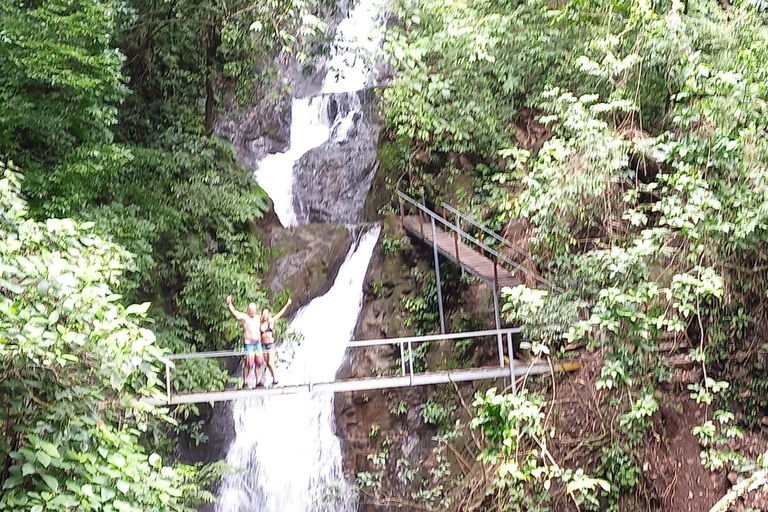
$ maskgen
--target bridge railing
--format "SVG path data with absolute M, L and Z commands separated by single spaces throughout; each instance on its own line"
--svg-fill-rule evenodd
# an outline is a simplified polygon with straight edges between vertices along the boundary
M 397 191 L 400 204 L 401 225 L 404 225 L 404 220 L 407 207 L 414 209 L 420 220 L 420 237 L 425 238 L 423 227 L 425 218 L 432 220 L 453 233 L 454 239 L 454 250 L 451 256 L 455 258 L 458 264 L 462 265 L 459 250 L 459 243 L 461 242 L 476 246 L 482 254 L 491 259 L 494 265 L 494 283 L 498 290 L 498 272 L 496 267 L 500 264 L 508 270 L 517 271 L 527 274 L 545 286 L 554 290 L 561 291 L 555 284 L 545 279 L 530 269 L 513 261 L 487 244 L 481 239 L 475 237 L 463 229 L 458 223 L 454 224 L 444 216 L 440 215 L 401 191 Z M 480 228 L 482 232 L 490 233 L 494 239 L 499 240 L 505 245 L 529 257 L 524 251 L 505 239 L 501 237 L 470 217 L 447 205 L 443 204 L 443 206 L 460 215 L 466 220 L 471 222 L 473 226 Z
M 506 337 L 508 359 L 505 363 L 503 344 L 499 343 L 496 345 L 498 353 L 498 368 L 509 367 L 509 374 L 514 386 L 515 376 L 514 372 L 512 335 L 521 332 L 521 328 L 506 328 L 489 330 L 422 336 L 349 341 L 346 345 L 347 349 L 356 349 L 376 346 L 391 345 L 399 347 L 400 357 L 399 377 L 408 377 L 410 385 L 414 385 L 414 379 L 421 375 L 426 375 L 430 372 L 420 372 L 414 369 L 414 347 L 419 344 L 434 341 L 443 341 L 452 342 L 468 339 L 495 338 L 499 340 Z M 173 403 L 173 388 L 172 369 L 175 361 L 202 359 L 219 359 L 244 356 L 246 352 L 242 350 L 199 352 L 167 355 L 165 367 L 166 389 L 167 404 Z M 311 392 L 314 386 L 327 386 L 335 382 L 313 381 L 311 366 L 304 368 L 304 381 L 300 383 L 294 383 L 290 385 L 307 386 Z M 352 391 L 356 390 L 353 380 L 346 389 Z M 359 390 L 370 389 L 365 383 L 360 383 Z
M 445 212 L 447 211 L 454 215 L 455 219 L 455 224 L 462 229 L 462 222 L 465 222 L 477 229 L 480 233 L 478 239 L 482 242 L 482 233 L 490 237 L 497 242 L 518 254 L 524 260 L 530 260 L 538 265 L 542 265 L 539 261 L 535 260 L 532 255 L 517 245 L 490 229 L 485 225 L 466 213 L 462 212 L 443 201 L 440 206 L 443 210 L 443 217 L 448 218 Z M 558 288 L 552 282 L 544 278 L 535 272 L 529 269 L 524 267 L 526 272 L 537 281 L 546 286 L 554 289 Z M 548 266 L 544 265 L 546 269 L 552 271 Z

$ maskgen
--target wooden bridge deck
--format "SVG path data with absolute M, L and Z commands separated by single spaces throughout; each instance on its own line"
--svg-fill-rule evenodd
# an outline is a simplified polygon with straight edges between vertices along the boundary
M 473 274 L 492 285 L 494 281 L 494 262 L 490 259 L 459 240 L 454 239 L 454 235 L 436 226 L 437 250 L 446 257 L 460 265 Z M 426 217 L 423 222 L 418 215 L 410 215 L 403 218 L 403 225 L 407 231 L 431 244 L 433 243 L 431 222 Z M 498 265 L 496 269 L 499 288 L 506 286 L 512 287 L 524 283 L 517 272 L 508 270 Z

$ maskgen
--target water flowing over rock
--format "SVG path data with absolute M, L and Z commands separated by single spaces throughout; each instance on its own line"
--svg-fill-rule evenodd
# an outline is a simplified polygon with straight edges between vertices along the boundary
M 350 223 L 356 221 L 366 199 L 377 164 L 376 142 L 380 128 L 373 122 L 369 113 L 372 105 L 365 101 L 365 93 L 361 92 L 333 94 L 328 104 L 329 117 L 335 120 L 327 142 L 305 153 L 294 165 L 293 204 L 299 223 L 322 222 Z
M 304 337 L 291 360 L 277 366 L 277 377 L 281 385 L 334 381 L 358 321 L 367 269 L 381 228 L 340 226 L 354 222 L 363 206 L 376 168 L 376 141 L 379 129 L 369 112 L 375 110 L 365 91 L 371 81 L 365 56 L 356 52 L 376 47 L 380 41 L 372 27 L 383 26 L 379 17 L 379 0 L 361 0 L 339 26 L 341 40 L 336 40 L 339 51 L 329 61 L 320 94 L 294 97 L 291 101 L 289 124 L 286 115 L 274 120 L 276 137 L 264 138 L 265 128 L 247 114 L 237 120 L 221 121 L 218 132 L 227 135 L 237 148 L 239 161 L 253 170 L 256 180 L 272 199 L 277 217 L 288 230 L 272 230 L 271 245 L 279 251 L 266 278 L 273 292 L 287 288 L 303 306 L 291 321 L 291 329 Z M 231 406 L 236 436 L 227 453 L 227 463 L 245 471 L 226 475 L 218 493 L 217 512 L 353 512 L 358 502 L 345 477 L 340 442 L 335 434 L 334 397 L 331 393 L 310 393 L 235 400 Z M 339 271 L 328 292 L 309 301 L 314 294 L 323 292 L 337 267 Z M 339 269 L 336 263 L 354 238 L 354 242 Z M 298 84 L 293 90 L 308 92 L 311 88 Z M 287 143 L 275 144 L 275 140 L 283 141 L 288 126 Z M 323 228 L 308 223 L 333 223 Z
M 227 463 L 246 471 L 226 476 L 220 490 L 217 512 L 245 512 L 258 511 L 281 512 L 353 512 L 356 508 L 356 500 L 344 478 L 339 440 L 336 436 L 332 393 L 277 396 L 236 400 L 233 406 L 236 438 L 227 455 Z M 363 283 L 381 228 L 376 227 L 367 231 L 349 252 L 330 290 L 301 309 L 291 323 L 293 329 L 305 337 L 288 369 L 281 369 L 280 381 L 286 384 L 332 381 L 344 357 L 347 344 L 352 337 L 362 303 Z

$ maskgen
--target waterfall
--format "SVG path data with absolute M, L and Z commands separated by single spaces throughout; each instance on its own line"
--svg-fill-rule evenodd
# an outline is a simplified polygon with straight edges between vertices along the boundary
M 308 151 L 326 142 L 329 138 L 331 120 L 328 115 L 328 97 L 319 96 L 308 98 L 297 98 L 292 100 L 291 129 L 291 136 L 290 145 L 287 151 L 266 156 L 260 163 L 255 173 L 255 178 L 263 190 L 269 195 L 273 202 L 275 211 L 281 223 L 286 227 L 296 225 L 297 221 L 293 206 L 293 168 L 297 160 Z
M 360 97 L 362 92 L 371 85 L 371 60 L 383 36 L 383 24 L 380 19 L 382 0 L 361 0 L 339 25 L 335 39 L 336 51 L 330 60 L 320 95 L 292 99 L 290 142 L 287 151 L 268 155 L 260 161 L 254 175 L 256 180 L 272 199 L 277 216 L 284 227 L 291 227 L 303 222 L 330 221 L 351 222 L 359 211 L 369 188 L 375 154 L 375 139 L 379 131 L 363 124 L 361 113 L 363 107 Z M 314 192 L 332 196 L 331 201 L 352 200 L 349 211 L 340 213 L 338 209 L 328 205 L 302 204 L 301 194 L 294 194 L 296 164 L 313 150 L 329 143 L 338 143 L 309 158 L 309 167 L 339 170 L 338 162 L 327 162 L 334 159 L 333 152 L 339 149 L 339 145 L 344 145 L 347 153 L 344 163 L 348 167 L 358 154 L 364 155 L 356 164 L 359 169 L 347 169 L 343 176 L 321 177 L 309 184 L 304 183 L 303 188 L 313 188 Z M 350 181 L 357 186 L 354 194 L 347 186 Z M 324 203 L 323 199 L 316 197 L 309 203 Z M 302 212 L 302 218 L 297 218 L 296 207 Z M 310 169 L 309 174 L 318 174 Z
M 343 477 L 340 444 L 335 432 L 331 393 L 274 396 L 236 400 L 233 405 L 236 438 L 227 455 L 227 464 L 246 471 L 225 476 L 219 496 L 217 512 L 304 512 L 315 511 L 352 512 L 356 506 L 355 499 Z M 304 339 L 289 369 L 280 368 L 281 383 L 289 384 L 305 382 L 310 371 L 313 382 L 332 381 L 344 357 L 347 341 L 351 339 L 362 304 L 362 288 L 369 262 L 381 228 L 375 227 L 363 235 L 357 245 L 351 248 L 330 290 L 301 308 L 291 324 L 292 328 L 303 335 Z
M 320 95 L 292 100 L 290 141 L 285 152 L 268 155 L 260 161 L 254 175 L 258 183 L 270 196 L 281 223 L 286 227 L 308 222 L 352 223 L 356 219 L 364 201 L 375 169 L 377 129 L 365 114 L 363 89 L 369 86 L 369 67 L 366 62 L 380 41 L 379 0 L 362 0 L 339 26 L 336 40 L 338 51 L 331 60 Z M 356 509 L 356 498 L 344 478 L 339 440 L 336 436 L 332 393 L 307 393 L 235 400 L 232 406 L 236 437 L 227 454 L 227 463 L 242 471 L 226 475 L 220 489 L 216 512 L 352 512 Z M 363 233 L 349 251 L 330 290 L 300 309 L 291 323 L 291 329 L 303 335 L 303 339 L 288 367 L 277 367 L 280 385 L 333 381 L 345 355 L 347 342 L 352 339 L 362 305 L 363 285 L 370 261 L 381 227 L 373 227 Z

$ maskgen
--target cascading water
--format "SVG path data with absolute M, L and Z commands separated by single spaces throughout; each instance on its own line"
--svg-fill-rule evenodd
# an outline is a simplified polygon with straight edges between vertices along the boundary
M 369 85 L 369 72 L 363 53 L 379 44 L 380 31 L 376 30 L 380 0 L 363 0 L 339 26 L 336 46 L 341 49 L 331 61 L 320 96 L 293 99 L 290 140 L 286 152 L 269 155 L 261 160 L 255 173 L 256 180 L 272 199 L 279 218 L 284 227 L 317 220 L 339 223 L 353 222 L 362 207 L 375 167 L 375 141 L 377 129 L 370 126 L 363 114 L 362 90 Z M 227 455 L 227 463 L 244 471 L 225 476 L 219 494 L 216 512 L 352 512 L 356 507 L 356 500 L 343 476 L 340 444 L 335 432 L 332 393 L 275 396 L 237 400 L 232 404 L 236 435 Z M 280 385 L 332 381 L 343 361 L 347 342 L 352 338 L 362 304 L 363 282 L 381 228 L 375 227 L 367 230 L 350 250 L 330 290 L 301 308 L 291 323 L 291 329 L 305 336 L 288 368 L 278 367 Z
M 298 219 L 295 211 L 294 176 L 296 163 L 307 153 L 329 141 L 345 143 L 361 113 L 362 105 L 359 93 L 371 85 L 370 60 L 382 37 L 382 24 L 378 18 L 382 7 L 381 0 L 362 0 L 338 26 L 336 41 L 337 51 L 330 61 L 320 94 L 307 98 L 293 98 L 292 103 L 290 141 L 289 148 L 284 152 L 269 155 L 261 160 L 255 173 L 256 180 L 272 199 L 277 216 L 285 227 L 296 226 L 300 220 L 309 222 L 309 218 Z M 360 188 L 366 193 L 370 180 L 362 179 Z M 336 219 L 347 221 L 351 219 Z
M 328 107 L 328 97 L 317 96 L 317 97 L 294 99 L 292 105 L 290 146 L 287 151 L 266 156 L 260 163 L 255 175 L 256 180 L 264 191 L 269 195 L 273 202 L 275 211 L 283 226 L 288 227 L 296 225 L 296 217 L 293 207 L 293 168 L 296 161 L 309 150 L 322 144 L 328 140 L 330 132 L 330 120 L 327 115 Z
M 356 508 L 355 500 L 343 478 L 339 440 L 335 435 L 332 401 L 334 395 L 327 393 L 272 396 L 238 400 L 233 404 L 236 438 L 227 455 L 227 463 L 246 471 L 226 476 L 220 492 L 218 512 L 298 512 L 321 510 L 331 510 L 335 512 L 351 512 Z M 347 341 L 351 339 L 362 303 L 363 280 L 381 228 L 375 227 L 363 235 L 357 245 L 350 250 L 331 289 L 302 308 L 291 323 L 291 328 L 305 337 L 289 369 L 281 369 L 281 381 L 287 384 L 307 382 L 310 377 L 314 382 L 332 381 L 344 357 Z

